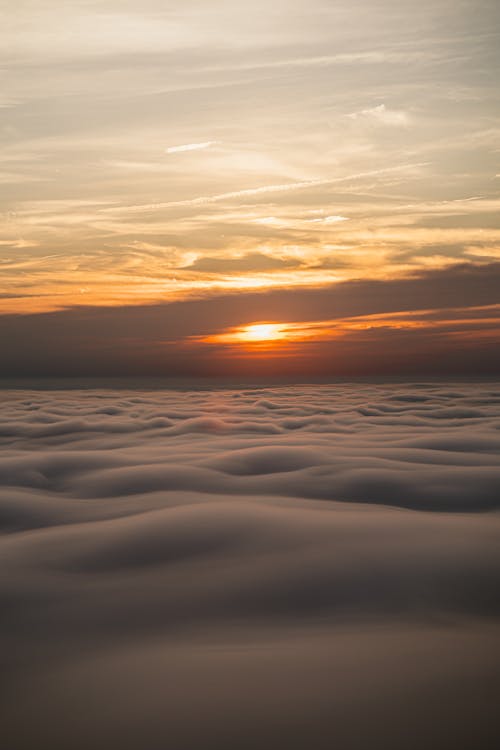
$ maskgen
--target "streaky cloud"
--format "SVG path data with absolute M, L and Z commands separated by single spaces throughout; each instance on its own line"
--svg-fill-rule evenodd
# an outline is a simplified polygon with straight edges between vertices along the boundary
M 98 209 L 102 213 L 128 212 L 135 213 L 152 212 L 165 209 L 187 207 L 194 207 L 236 199 L 312 188 L 386 174 L 417 170 L 428 166 L 428 162 L 416 162 L 396 165 L 379 169 L 331 178 L 323 179 L 316 179 L 251 188 L 214 195 L 200 196 L 183 200 L 152 204 L 121 206 Z
M 207 141 L 205 142 L 193 143 L 176 146 L 169 147 L 165 150 L 167 154 L 183 153 L 187 152 L 205 150 L 217 144 L 217 141 Z

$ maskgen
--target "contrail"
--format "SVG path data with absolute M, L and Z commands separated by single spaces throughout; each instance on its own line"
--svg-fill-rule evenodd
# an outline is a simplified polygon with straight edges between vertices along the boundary
M 192 207 L 217 203 L 233 199 L 312 188 L 319 186 L 344 182 L 383 174 L 428 166 L 428 162 L 402 165 L 353 174 L 347 176 L 334 178 L 302 181 L 297 182 L 264 186 L 257 188 L 246 189 L 208 196 L 201 196 L 190 199 L 150 204 L 133 205 L 102 209 L 101 212 L 108 213 L 118 212 L 143 213 L 183 207 Z

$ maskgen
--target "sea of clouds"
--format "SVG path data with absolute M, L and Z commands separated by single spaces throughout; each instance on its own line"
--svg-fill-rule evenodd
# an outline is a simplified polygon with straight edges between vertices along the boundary
M 389 384 L 349 383 L 326 385 L 178 390 L 0 390 L 0 508 L 2 732 L 8 748 L 164 750 L 288 748 L 315 749 L 487 748 L 500 741 L 497 699 L 500 688 L 500 384 L 425 382 Z

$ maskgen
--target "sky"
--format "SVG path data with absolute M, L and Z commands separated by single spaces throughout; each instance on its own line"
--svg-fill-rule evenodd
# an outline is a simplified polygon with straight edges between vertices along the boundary
M 106 0 L 78 2 L 3 0 L 0 36 L 0 325 L 4 375 L 49 374 L 355 374 L 421 372 L 499 372 L 498 344 L 500 235 L 499 6 L 495 0 L 360 0 L 308 0 L 181 2 Z

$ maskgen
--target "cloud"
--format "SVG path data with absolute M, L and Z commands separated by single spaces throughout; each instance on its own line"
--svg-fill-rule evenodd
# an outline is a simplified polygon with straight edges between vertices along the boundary
M 12 98 L 8 98 L 1 96 L 0 97 L 0 109 L 8 109 L 16 107 L 19 103 L 18 100 Z
M 200 272 L 225 274 L 232 273 L 264 272 L 278 269 L 295 267 L 299 264 L 295 259 L 279 258 L 274 257 L 261 253 L 250 253 L 236 258 L 226 257 L 200 257 L 184 269 Z
M 234 64 L 231 69 L 241 71 L 253 71 L 273 69 L 301 67 L 326 67 L 334 65 L 344 65 L 348 66 L 354 64 L 368 65 L 377 64 L 382 65 L 388 63 L 407 62 L 411 59 L 416 62 L 422 59 L 422 54 L 419 50 L 401 52 L 396 50 L 373 50 L 348 53 L 340 53 L 332 55 L 327 55 L 291 58 L 286 58 L 268 61 L 256 60 Z M 225 66 L 207 65 L 204 70 L 217 71 L 225 70 Z M 429 57 L 435 57 L 429 51 Z
M 316 223 L 333 224 L 348 221 L 348 217 L 346 217 L 339 215 L 330 215 L 328 216 L 320 217 L 306 220 L 310 223 Z
M 12 749 L 88 747 L 97 731 L 110 747 L 165 747 L 165 743 L 189 750 L 205 746 L 253 748 L 272 738 L 272 746 L 330 748 L 334 740 L 357 750 L 372 743 L 397 750 L 412 731 L 419 743 L 442 732 L 441 748 L 463 746 L 463 716 L 475 743 L 491 738 L 500 667 L 498 637 L 500 391 L 497 383 L 448 382 L 443 380 L 274 387 L 165 389 L 160 381 L 154 390 L 139 387 L 3 391 L 0 421 L 0 528 L 3 676 L 10 684 L 2 705 L 2 734 Z
M 384 281 L 355 281 L 317 287 L 246 291 L 230 294 L 205 295 L 164 304 L 111 307 L 79 307 L 52 313 L 0 316 L 1 375 L 5 376 L 70 375 L 74 376 L 131 375 L 274 377 L 432 373 L 490 374 L 499 373 L 498 316 L 495 306 L 499 304 L 500 267 L 499 263 L 455 265 L 443 270 L 430 270 L 411 277 Z M 305 329 L 327 321 L 345 332 L 329 341 L 313 341 L 289 355 L 277 349 L 274 356 L 258 357 L 252 352 L 238 356 L 224 348 L 195 343 L 193 337 L 199 339 L 260 321 L 295 324 Z M 229 272 L 267 265 L 267 256 L 250 254 L 241 258 L 212 260 L 207 267 L 215 274 L 219 267 Z
M 195 151 L 205 150 L 217 144 L 217 141 L 205 141 L 207 142 L 194 143 L 176 146 L 169 147 L 165 150 L 167 154 L 181 153 Z
M 153 204 L 118 206 L 99 209 L 103 213 L 129 212 L 134 213 L 147 213 L 171 208 L 192 207 L 205 205 L 237 199 L 298 190 L 302 190 L 339 183 L 387 174 L 412 171 L 427 166 L 426 162 L 400 164 L 388 167 L 331 178 L 306 180 L 280 184 L 266 185 L 256 188 L 251 188 L 212 195 L 203 196 L 182 200 L 171 201 Z
M 25 249 L 30 248 L 37 247 L 39 243 L 35 241 L 29 240 L 20 239 L 10 239 L 0 240 L 0 246 L 10 247 L 17 249 Z M 1 259 L 0 263 L 2 263 Z
M 379 123 L 390 126 L 405 126 L 409 124 L 410 120 L 408 114 L 403 111 L 388 109 L 384 103 L 370 108 L 364 109 L 360 111 L 349 114 L 348 117 L 353 120 L 360 121 L 370 121 Z
M 5 410 L 0 426 L 0 443 L 20 445 L 0 461 L 0 484 L 83 498 L 119 497 L 161 491 L 207 492 L 222 496 L 272 495 L 323 500 L 373 503 L 432 510 L 482 510 L 499 505 L 500 467 L 496 458 L 500 445 L 500 392 L 478 386 L 458 387 L 448 393 L 444 387 L 425 383 L 417 388 L 406 385 L 391 389 L 363 386 L 357 395 L 349 386 L 268 388 L 216 394 L 165 392 L 106 394 L 11 394 L 12 405 Z M 40 449 L 36 452 L 24 452 L 22 445 L 35 440 Z M 195 440 L 191 450 L 184 439 Z M 164 453 L 163 446 L 170 445 L 168 458 Z

